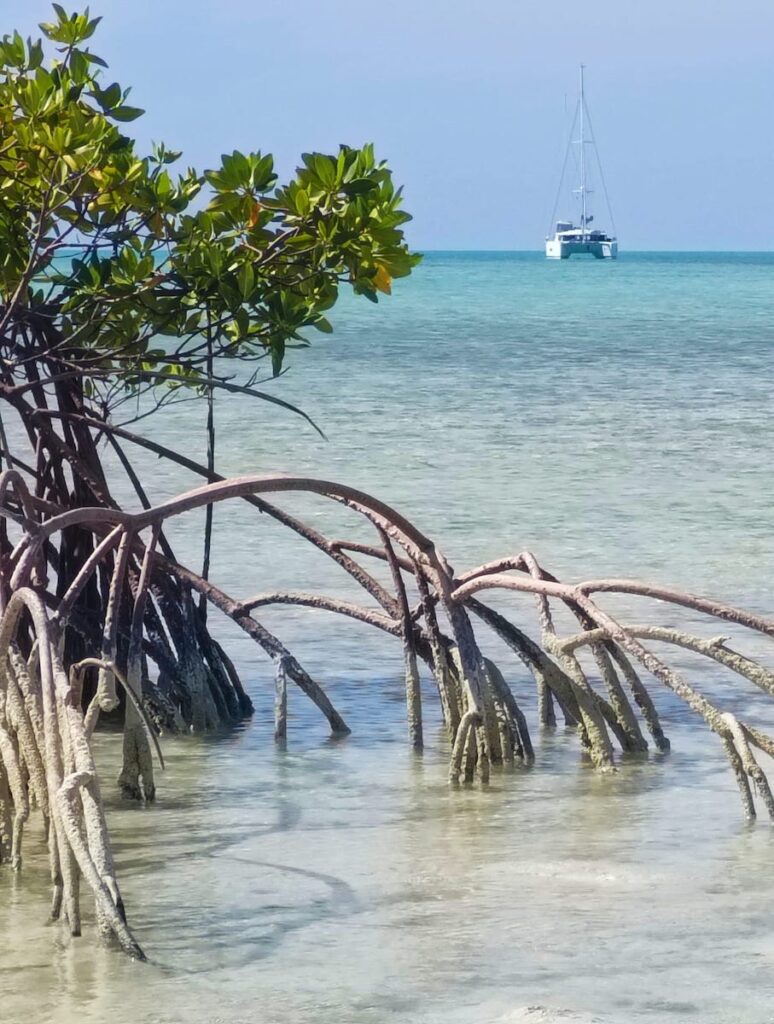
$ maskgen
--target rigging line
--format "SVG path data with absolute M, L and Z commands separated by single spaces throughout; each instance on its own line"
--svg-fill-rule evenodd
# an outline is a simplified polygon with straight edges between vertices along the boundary
M 578 99 L 570 131 L 569 138 L 567 146 L 554 204 L 549 227 L 548 235 L 551 235 L 555 221 L 556 213 L 560 199 L 570 152 L 573 146 L 573 137 L 578 116 L 580 101 Z
M 588 110 L 588 106 L 584 104 L 586 107 L 586 115 L 591 133 L 596 160 L 607 208 L 611 223 L 613 234 L 617 236 L 617 231 L 607 188 L 604 174 L 598 150 L 593 124 Z

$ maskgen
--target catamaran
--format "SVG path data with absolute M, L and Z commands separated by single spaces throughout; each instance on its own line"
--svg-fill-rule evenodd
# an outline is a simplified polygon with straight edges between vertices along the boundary
M 554 233 L 546 236 L 545 253 L 548 259 L 566 259 L 575 254 L 591 255 L 598 259 L 617 259 L 618 243 L 614 234 L 590 227 L 594 218 L 590 211 L 590 197 L 593 191 L 589 186 L 589 161 L 587 157 L 587 147 L 592 147 L 606 200 L 611 225 L 615 231 L 613 219 L 590 118 L 585 98 L 584 75 L 585 65 L 580 65 L 580 93 L 551 222 L 555 225 Z M 554 220 L 562 193 L 568 158 L 573 146 L 578 146 L 579 185 L 571 191 L 580 201 L 580 221 L 577 226 L 572 220 Z M 577 139 L 572 139 L 577 125 L 579 130 Z

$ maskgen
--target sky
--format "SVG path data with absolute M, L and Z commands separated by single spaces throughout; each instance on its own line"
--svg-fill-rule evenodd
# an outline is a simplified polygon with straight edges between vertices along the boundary
M 622 249 L 771 250 L 774 176 L 774 0 L 331 0 L 92 0 L 91 12 L 105 17 L 91 46 L 110 62 L 109 78 L 134 87 L 131 101 L 148 112 L 131 126 L 142 144 L 162 139 L 199 169 L 214 164 L 220 153 L 235 149 L 273 152 L 281 175 L 291 174 L 302 152 L 373 141 L 405 188 L 405 204 L 414 216 L 408 235 L 418 249 L 540 249 L 548 229 L 577 92 L 578 64 L 587 64 L 587 95 Z M 50 15 L 44 0 L 0 0 L 1 32 L 18 28 L 25 36 Z M 607 226 L 601 192 L 594 195 L 595 226 Z

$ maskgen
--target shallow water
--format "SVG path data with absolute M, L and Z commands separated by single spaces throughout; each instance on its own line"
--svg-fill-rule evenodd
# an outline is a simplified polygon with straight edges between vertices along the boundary
M 414 758 L 406 747 L 398 648 L 393 640 L 315 612 L 284 608 L 260 616 L 322 682 L 354 730 L 346 741 L 331 742 L 313 707 L 292 691 L 289 749 L 279 752 L 271 742 L 271 672 L 252 642 L 218 622 L 258 707 L 252 723 L 225 739 L 166 741 L 167 767 L 154 808 L 126 807 L 112 793 L 117 740 L 102 734 L 97 743 L 122 885 L 133 925 L 153 963 L 135 966 L 47 926 L 43 850 L 30 841 L 23 879 L 0 878 L 0 1021 L 154 1022 L 379 1022 L 509 1024 L 567 1021 L 763 1024 L 774 1020 L 773 833 L 766 824 L 744 825 L 734 784 L 716 742 L 683 707 L 653 686 L 674 751 L 622 763 L 616 776 L 602 778 L 587 768 L 572 733 L 537 734 L 537 767 L 498 774 L 487 789 L 451 791 L 446 783 L 447 752 L 428 685 L 425 756 Z M 219 408 L 221 473 L 301 471 L 354 483 L 391 502 L 434 537 L 459 569 L 528 545 L 564 579 L 613 574 L 658 578 L 767 611 L 774 555 L 770 354 L 774 331 L 774 257 L 759 255 L 625 255 L 617 264 L 551 263 L 523 254 L 435 254 L 383 305 L 345 302 L 334 335 L 291 357 L 292 371 L 273 391 L 301 404 L 325 427 L 328 442 L 277 410 L 230 400 Z M 245 505 L 220 506 L 213 577 L 234 595 L 278 588 L 356 595 L 336 568 Z M 671 660 L 722 701 L 771 727 L 774 719 L 758 694 L 681 654 Z M 296 496 L 284 503 L 332 534 L 369 537 L 345 510 Z M 187 403 L 168 410 L 158 440 L 189 438 L 192 457 L 204 454 L 200 412 Z M 485 649 L 497 659 L 534 724 L 532 686 L 521 667 L 488 638 Z M 139 457 L 156 500 L 193 485 L 192 479 Z M 171 539 L 180 556 L 197 560 L 199 516 L 176 522 Z M 534 633 L 534 614 L 529 599 L 498 599 Z M 690 614 L 663 607 L 659 622 L 699 626 Z M 640 619 L 635 601 L 606 605 Z M 745 651 L 767 653 L 760 641 L 744 637 Z

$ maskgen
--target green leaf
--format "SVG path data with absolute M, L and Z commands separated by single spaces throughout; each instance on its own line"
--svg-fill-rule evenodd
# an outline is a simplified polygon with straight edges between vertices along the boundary
M 252 266 L 248 263 L 243 263 L 239 269 L 237 276 L 241 295 L 243 299 L 247 300 L 253 291 L 255 284 L 255 274 Z
M 332 158 L 319 154 L 313 154 L 313 164 L 314 170 L 323 186 L 327 188 L 331 188 L 335 185 L 336 177 L 336 165 Z
M 347 195 L 353 197 L 367 194 L 379 188 L 378 183 L 368 178 L 359 178 L 352 181 L 341 186 L 341 191 Z
M 89 65 L 84 55 L 79 50 L 75 49 L 71 52 L 70 61 L 70 67 L 73 79 L 77 83 L 82 83 L 87 79 L 89 72 Z
M 108 64 L 104 59 L 99 56 L 88 51 L 82 51 L 83 55 L 91 64 L 95 64 L 99 66 L 104 68 L 108 68 Z
M 12 41 L 7 44 L 12 52 L 15 64 L 20 67 L 24 65 L 26 54 L 24 41 L 19 32 L 15 30 Z
M 36 70 L 41 67 L 44 55 L 43 48 L 40 39 L 34 43 L 30 42 L 28 48 L 29 52 L 28 63 L 30 70 Z
M 124 105 L 114 108 L 109 111 L 109 116 L 113 119 L 120 122 L 130 122 L 142 116 L 145 112 L 143 109 Z
M 278 376 L 282 368 L 285 352 L 285 342 L 283 338 L 277 338 L 272 342 L 271 355 L 272 369 L 274 377 Z
M 295 205 L 298 215 L 305 216 L 309 213 L 310 207 L 310 200 L 308 192 L 304 189 L 299 189 L 295 195 Z
M 113 83 L 104 90 L 95 88 L 92 94 L 99 104 L 103 111 L 107 112 L 117 105 L 121 101 L 122 95 L 122 91 L 119 83 Z
M 102 19 L 101 15 L 90 21 L 88 21 L 81 35 L 81 39 L 85 40 L 91 37 Z M 85 15 L 88 16 L 88 7 Z
M 247 335 L 250 325 L 250 318 L 248 312 L 244 307 L 240 307 L 235 314 L 235 321 L 238 327 L 240 336 L 243 337 Z

